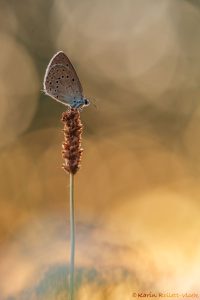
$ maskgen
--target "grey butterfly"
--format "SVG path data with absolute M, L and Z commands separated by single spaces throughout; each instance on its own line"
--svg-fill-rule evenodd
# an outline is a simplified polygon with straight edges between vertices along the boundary
M 45 94 L 49 95 L 51 97 L 57 101 L 62 103 L 72 108 L 76 108 L 78 109 L 89 105 L 90 103 L 88 99 L 84 98 L 83 94 L 83 90 L 81 84 L 74 68 L 69 59 L 64 52 L 60 51 L 54 55 L 50 61 L 47 67 L 44 79 L 43 85 Z

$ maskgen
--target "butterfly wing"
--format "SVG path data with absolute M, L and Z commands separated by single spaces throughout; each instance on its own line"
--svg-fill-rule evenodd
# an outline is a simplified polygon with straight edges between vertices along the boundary
M 72 64 L 71 63 L 69 59 L 65 54 L 64 52 L 60 51 L 56 53 L 52 58 L 49 63 L 49 64 L 47 68 L 51 68 L 53 65 L 58 64 L 62 64 L 68 67 L 68 66 L 72 68 L 70 69 L 74 69 Z
M 54 55 L 49 64 L 46 71 L 43 85 L 44 87 L 44 92 L 58 101 L 64 104 L 70 104 L 71 99 L 79 99 L 83 98 L 83 90 L 80 82 L 75 70 L 67 56 L 63 52 L 59 52 Z
M 44 85 L 44 89 L 45 93 L 57 100 L 65 104 L 70 104 L 70 102 L 74 99 L 80 99 L 83 97 L 82 93 L 82 89 L 80 89 L 80 86 L 74 75 L 74 72 L 70 72 L 72 71 L 64 65 L 59 64 L 51 67 L 48 72 L 45 78 Z

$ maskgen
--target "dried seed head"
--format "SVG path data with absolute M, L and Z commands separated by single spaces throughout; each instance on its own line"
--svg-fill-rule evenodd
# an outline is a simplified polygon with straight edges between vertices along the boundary
M 64 123 L 64 141 L 62 145 L 62 157 L 63 157 L 65 161 L 63 165 L 63 169 L 69 173 L 76 174 L 80 167 L 81 159 L 82 154 L 83 150 L 81 147 L 81 143 L 82 125 L 80 117 L 80 112 L 76 109 L 71 108 L 70 110 L 63 113 L 61 121 Z

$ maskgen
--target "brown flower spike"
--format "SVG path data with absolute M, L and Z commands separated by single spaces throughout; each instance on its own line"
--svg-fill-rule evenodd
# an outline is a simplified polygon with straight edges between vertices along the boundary
M 65 161 L 66 162 L 62 165 L 63 169 L 69 173 L 74 174 L 76 174 L 80 167 L 81 159 L 82 154 L 83 150 L 81 147 L 81 145 L 82 125 L 80 117 L 80 112 L 76 109 L 71 108 L 70 110 L 63 113 L 61 121 L 64 123 L 64 141 L 62 145 L 62 156 Z

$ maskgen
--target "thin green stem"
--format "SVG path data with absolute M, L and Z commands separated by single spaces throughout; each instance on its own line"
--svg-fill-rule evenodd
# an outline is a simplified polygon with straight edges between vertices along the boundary
M 73 300 L 74 300 L 74 270 L 75 252 L 75 229 L 74 210 L 74 176 L 71 172 L 70 175 L 70 298 L 68 299 Z

